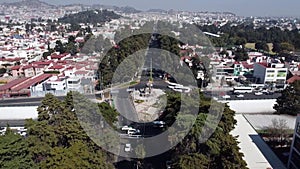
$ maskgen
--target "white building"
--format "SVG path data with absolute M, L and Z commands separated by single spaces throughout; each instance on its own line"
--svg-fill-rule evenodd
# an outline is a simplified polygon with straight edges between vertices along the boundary
M 276 85 L 277 86 L 284 87 L 286 80 L 288 69 L 284 67 L 284 64 L 276 63 L 266 63 L 262 62 L 264 63 L 255 63 L 254 66 L 254 72 L 253 76 L 258 79 L 258 83 L 266 84 L 267 83 L 275 83 Z
M 81 80 L 81 78 L 77 77 L 70 77 L 72 78 L 68 78 L 67 81 L 67 90 L 72 91 L 78 91 L 78 92 L 82 91 Z
M 67 85 L 66 83 L 66 79 L 65 77 L 61 78 L 56 77 L 58 76 L 54 76 L 50 78 L 49 81 L 47 81 L 44 85 L 46 90 L 53 90 L 57 91 L 58 90 L 62 90 L 60 91 L 66 90 Z

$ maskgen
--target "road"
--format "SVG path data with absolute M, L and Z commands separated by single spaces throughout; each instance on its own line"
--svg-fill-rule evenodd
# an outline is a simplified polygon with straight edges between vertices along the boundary
M 17 98 L 12 98 L 4 99 L 0 99 L 0 107 L 12 107 L 29 106 L 39 106 L 44 98 L 45 97 L 21 97 Z M 99 97 L 101 96 L 96 94 L 95 96 L 93 95 L 86 95 L 86 97 L 91 97 L 91 98 L 95 97 Z M 55 96 L 60 100 L 62 100 L 66 97 L 64 96 Z
M 203 94 L 209 97 L 215 97 L 221 100 L 226 100 L 221 96 L 228 95 L 231 97 L 226 99 L 227 100 L 252 100 L 269 99 L 276 99 L 282 95 L 280 93 L 276 93 L 268 95 L 264 94 L 260 95 L 256 95 L 253 93 L 249 93 L 241 94 L 245 96 L 243 97 L 237 97 L 237 94 L 235 94 L 231 91 L 224 92 L 220 92 L 204 91 Z
M 133 122 L 138 122 L 138 118 L 137 113 L 128 92 L 124 88 L 118 90 L 118 93 L 112 94 L 112 96 L 115 107 L 121 115 L 119 119 L 119 125 L 121 125 L 122 126 L 131 124 Z

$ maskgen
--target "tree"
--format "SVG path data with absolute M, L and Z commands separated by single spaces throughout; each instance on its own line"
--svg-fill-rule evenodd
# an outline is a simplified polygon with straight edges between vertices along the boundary
M 245 48 L 237 48 L 235 52 L 234 53 L 235 57 L 233 58 L 237 61 L 247 61 L 245 60 L 249 59 L 249 57 L 247 51 L 246 52 Z
M 56 43 L 54 50 L 57 52 L 62 53 L 60 54 L 65 53 L 65 51 L 64 46 L 60 40 L 57 40 Z
M 145 146 L 144 148 L 143 144 L 138 144 L 135 149 L 135 153 L 137 157 L 139 157 L 137 160 L 137 164 L 139 168 L 142 168 L 143 166 L 143 162 L 146 155 Z
M 282 51 L 281 46 L 281 44 L 279 43 L 273 43 L 273 46 L 272 51 L 276 53 L 280 53 Z
M 6 68 L 0 68 L 0 74 L 2 74 L 6 73 L 7 69 L 6 71 Z
M 21 136 L 13 133 L 14 132 L 10 132 L 3 135 L 5 136 L 0 136 L 0 168 L 5 168 L 9 169 L 18 168 L 33 168 L 33 169 L 37 168 L 37 166 L 32 159 L 29 153 L 29 149 L 28 148 L 29 146 L 27 141 Z
M 282 51 L 286 52 L 290 52 L 295 50 L 295 49 L 294 45 L 291 44 L 287 42 L 283 42 L 282 44 L 281 42 L 281 47 Z
M 287 114 L 296 116 L 300 110 L 300 81 L 296 81 L 285 88 L 281 93 L 281 96 L 277 98 L 276 102 L 278 102 L 274 105 L 274 109 L 275 109 L 277 114 Z
M 269 48 L 266 42 L 259 42 L 255 43 L 255 49 L 259 51 L 264 51 L 269 52 Z
M 27 120 L 25 125 L 27 129 L 27 138 L 15 134 L 9 130 L 4 136 L 0 136 L 0 168 L 51 168 L 92 168 L 109 169 L 113 168 L 111 158 L 99 147 L 90 139 L 82 128 L 74 111 L 73 94 L 69 92 L 63 101 L 59 100 L 50 94 L 47 94 L 38 109 L 38 121 Z M 97 107 L 96 103 L 93 107 L 93 109 Z M 112 110 L 107 109 L 109 113 Z M 91 107 L 91 105 L 87 105 L 85 106 Z M 87 102 L 82 103 L 87 104 Z
M 195 168 L 246 168 L 246 163 L 242 158 L 243 154 L 239 152 L 239 147 L 236 138 L 230 135 L 230 132 L 234 129 L 234 125 L 236 124 L 234 117 L 235 111 L 230 110 L 228 106 L 225 106 L 220 103 L 216 102 L 211 103 L 211 99 L 207 98 L 200 94 L 201 100 L 199 108 L 199 113 L 195 122 L 192 128 L 188 134 L 172 151 L 170 156 L 172 157 L 172 166 L 180 169 Z M 169 94 L 168 99 L 168 104 L 162 118 L 168 125 L 172 124 L 177 113 L 176 112 L 180 109 L 178 106 L 178 102 L 180 102 L 180 97 L 176 94 Z M 206 121 L 207 121 L 212 117 L 208 117 L 207 112 L 210 111 L 216 111 L 216 116 L 221 110 L 223 113 L 220 121 L 217 125 L 217 129 L 209 128 L 209 127 L 204 129 L 203 127 Z M 206 134 L 210 130 L 214 130 L 214 132 L 206 142 L 200 142 L 200 138 Z M 181 126 L 188 125 L 189 120 L 181 120 Z M 177 140 L 175 135 L 175 137 L 169 138 L 169 141 Z M 191 101 L 191 105 L 198 105 L 192 101 Z M 211 110 L 211 104 L 214 104 L 214 108 Z M 213 121 L 207 123 L 213 124 Z M 186 105 L 189 107 L 190 105 Z
M 267 134 L 269 135 L 270 139 L 270 141 L 274 143 L 273 145 L 276 146 L 279 141 L 279 143 L 281 146 L 282 147 L 287 138 L 288 133 L 288 129 L 289 129 L 287 125 L 287 121 L 284 119 L 272 119 L 272 121 L 271 125 L 266 128 Z
M 244 46 L 247 42 L 248 41 L 244 38 L 237 38 L 235 44 L 236 45 L 240 46 L 238 45 L 240 45 Z

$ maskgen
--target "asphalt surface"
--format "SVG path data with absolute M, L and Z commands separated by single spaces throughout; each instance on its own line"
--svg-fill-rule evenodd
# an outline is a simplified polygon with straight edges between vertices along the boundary
M 245 96 L 243 97 L 238 97 L 237 98 L 238 94 L 234 94 L 232 91 L 226 92 L 225 91 L 223 92 L 204 91 L 204 95 L 210 97 L 215 97 L 219 99 L 220 100 L 252 100 L 269 99 L 276 99 L 282 95 L 279 93 L 275 93 L 267 95 L 268 94 L 257 95 L 256 96 L 254 92 L 252 93 L 247 93 L 241 94 Z M 225 95 L 229 95 L 231 97 L 229 98 L 223 98 L 221 97 Z
M 19 97 L 17 98 L 12 98 L 0 99 L 0 107 L 13 107 L 30 106 L 39 106 L 44 98 L 45 97 Z M 62 100 L 66 97 L 64 96 L 55 96 L 60 100 Z M 91 95 L 85 97 L 99 97 L 101 96 L 96 94 L 95 96 Z
M 136 111 L 131 98 L 130 99 L 129 93 L 125 90 L 127 89 L 120 89 L 119 88 L 118 93 L 112 94 L 112 96 L 115 107 L 120 114 L 121 114 L 119 120 L 119 124 L 123 126 L 131 124 L 133 122 L 137 122 L 138 120 L 137 112 Z

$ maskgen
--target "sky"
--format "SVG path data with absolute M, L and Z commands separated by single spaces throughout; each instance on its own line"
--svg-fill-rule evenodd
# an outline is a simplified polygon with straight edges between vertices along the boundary
M 114 6 L 131 6 L 137 9 L 143 10 L 154 9 L 163 9 L 167 10 L 172 9 L 179 10 L 198 11 L 221 12 L 231 12 L 236 14 L 240 16 L 293 16 L 300 17 L 300 0 L 83 0 L 85 1 L 79 0 L 40 0 L 48 3 L 57 5 L 58 4 L 70 4 L 74 3 L 91 4 L 116 5 Z M 12 2 L 12 0 L 0 0 L 0 2 Z

